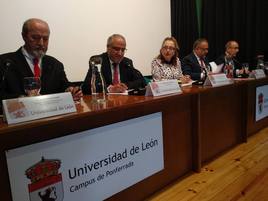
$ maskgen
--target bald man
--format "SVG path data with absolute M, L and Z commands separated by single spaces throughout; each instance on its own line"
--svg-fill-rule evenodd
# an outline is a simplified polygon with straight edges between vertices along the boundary
M 208 61 L 206 57 L 206 56 L 208 53 L 209 45 L 207 39 L 203 38 L 200 38 L 196 40 L 193 45 L 193 50 L 190 54 L 183 58 L 182 63 L 182 67 L 183 73 L 184 75 L 188 75 L 190 76 L 192 80 L 204 80 L 206 77 L 206 66 L 208 65 Z
M 115 93 L 120 93 L 124 92 L 129 89 L 136 89 L 145 87 L 145 81 L 142 75 L 138 70 L 134 68 L 132 60 L 124 56 L 126 51 L 126 41 L 124 37 L 120 34 L 112 34 L 107 40 L 106 52 L 99 55 L 95 55 L 102 58 L 101 72 L 104 78 L 108 92 L 112 93 L 117 92 Z M 91 94 L 91 69 L 89 69 L 83 84 L 82 89 L 84 94 Z
M 50 32 L 48 24 L 41 19 L 31 18 L 24 22 L 22 29 L 22 37 L 24 41 L 24 45 L 15 52 L 8 53 L 0 55 L 1 75 L 2 80 L 0 85 L 1 91 L 1 100 L 5 99 L 14 98 L 27 95 L 24 90 L 23 78 L 28 77 L 40 77 L 41 81 L 41 89 L 40 94 L 52 94 L 66 91 L 70 91 L 73 95 L 74 100 L 80 99 L 83 93 L 76 87 L 71 87 L 65 73 L 63 64 L 53 57 L 46 55 L 48 47 Z M 38 67 L 36 72 L 36 64 Z
M 222 71 L 224 71 L 224 67 L 227 65 L 229 65 L 233 66 L 233 77 L 237 77 L 246 76 L 250 73 L 249 72 L 248 70 L 244 71 L 244 69 L 241 69 L 242 67 L 240 63 L 235 59 L 237 54 L 239 51 L 239 45 L 237 41 L 231 40 L 227 42 L 225 46 L 225 53 L 217 58 L 214 62 L 218 65 L 223 65 Z

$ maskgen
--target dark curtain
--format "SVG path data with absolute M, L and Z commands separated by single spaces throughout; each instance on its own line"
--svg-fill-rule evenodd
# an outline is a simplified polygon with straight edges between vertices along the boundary
M 202 7 L 202 21 L 201 36 L 207 38 L 209 42 L 209 57 L 211 61 L 224 52 L 225 43 L 229 40 L 237 40 L 240 46 L 240 51 L 238 54 L 238 59 L 241 62 L 250 62 L 251 66 L 255 65 L 255 59 L 257 54 L 265 54 L 266 60 L 268 59 L 267 50 L 267 36 L 268 4 L 268 0 L 203 0 Z
M 176 38 L 179 44 L 180 48 L 180 52 L 179 53 L 181 59 L 192 51 L 192 45 L 194 41 L 198 38 L 198 26 L 197 21 L 196 6 L 195 1 L 197 0 L 171 0 L 171 28 L 172 36 Z

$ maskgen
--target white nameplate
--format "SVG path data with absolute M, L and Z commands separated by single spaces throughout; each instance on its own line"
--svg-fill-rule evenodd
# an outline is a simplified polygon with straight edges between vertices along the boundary
M 220 86 L 228 84 L 232 84 L 233 82 L 233 80 L 227 78 L 225 74 L 224 73 L 221 73 L 217 74 L 208 74 L 208 75 L 205 81 L 204 86 L 211 86 L 215 87 L 216 86 Z
M 52 116 L 70 113 L 72 112 L 76 112 L 76 108 L 72 96 L 70 92 L 66 92 L 64 93 L 60 93 L 56 94 L 46 95 L 30 97 L 24 97 L 20 98 L 3 100 L 3 107 L 5 119 L 6 119 L 8 124 L 12 124 L 24 122 Z
M 171 79 L 173 80 L 167 80 L 152 82 L 151 81 L 147 87 L 145 96 L 146 95 L 147 96 L 151 96 L 151 95 L 155 96 L 168 95 L 166 94 L 176 93 L 180 93 L 181 91 L 181 89 L 179 85 L 177 80 L 175 79 Z
M 257 69 L 253 71 L 252 76 L 253 77 L 257 79 L 263 78 L 267 77 L 266 76 L 263 69 Z

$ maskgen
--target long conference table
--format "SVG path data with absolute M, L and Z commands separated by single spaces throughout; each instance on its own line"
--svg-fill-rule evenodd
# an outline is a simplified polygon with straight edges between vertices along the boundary
M 25 123 L 12 125 L 8 125 L 1 120 L 0 125 L 0 173 L 1 177 L 0 184 L 1 200 L 10 201 L 12 200 L 10 183 L 8 173 L 5 151 L 11 149 L 73 134 L 74 133 L 91 129 L 158 112 L 162 113 L 163 142 L 164 152 L 164 169 L 118 193 L 107 199 L 110 201 L 127 200 L 131 201 L 142 200 L 179 178 L 193 171 L 199 171 L 203 165 L 238 144 L 246 142 L 247 138 L 268 125 L 268 117 L 255 122 L 256 87 L 268 85 L 268 78 L 255 80 L 247 80 L 237 81 L 233 84 L 217 87 L 191 86 L 181 88 L 184 93 L 167 95 L 162 97 L 141 96 L 109 95 L 105 104 L 91 104 L 91 96 L 84 96 L 80 104 L 76 105 L 77 109 L 76 113 L 42 119 Z

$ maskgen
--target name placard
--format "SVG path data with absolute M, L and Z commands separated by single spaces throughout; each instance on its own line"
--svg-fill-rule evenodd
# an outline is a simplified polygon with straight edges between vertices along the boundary
M 265 73 L 263 69 L 257 69 L 253 71 L 251 77 L 253 77 L 257 79 L 263 78 L 266 77 Z
M 216 86 L 220 86 L 228 84 L 232 84 L 233 82 L 234 81 L 226 77 L 227 76 L 223 73 L 218 73 L 220 74 L 208 74 L 208 75 L 205 81 L 204 86 L 211 86 L 215 87 Z
M 173 80 L 167 80 L 152 82 L 148 84 L 146 91 L 146 96 L 151 96 L 151 95 L 155 96 L 168 95 L 166 94 L 176 93 L 180 93 L 182 92 L 177 80 L 175 79 L 171 79 Z
M 52 116 L 76 112 L 76 108 L 71 94 L 69 91 L 64 93 L 60 93 L 56 94 L 46 95 L 30 97 L 22 97 L 20 98 L 3 100 L 4 117 L 8 124 L 12 124 L 24 122 L 38 119 Z

